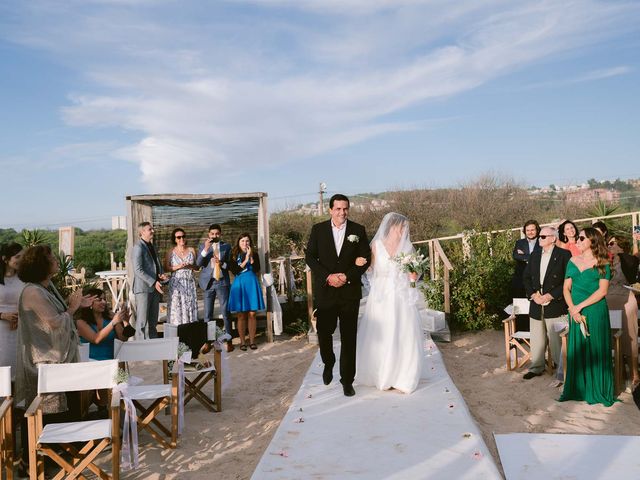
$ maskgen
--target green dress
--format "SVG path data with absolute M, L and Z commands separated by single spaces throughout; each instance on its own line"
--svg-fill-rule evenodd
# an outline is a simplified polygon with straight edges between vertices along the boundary
M 589 404 L 601 403 L 606 406 L 610 406 L 615 402 L 613 368 L 611 352 L 611 336 L 609 312 L 605 298 L 596 303 L 584 308 L 581 312 L 587 319 L 588 330 L 590 335 L 586 337 L 582 334 L 579 324 L 570 319 L 569 324 L 566 373 L 564 389 L 559 401 L 574 400 L 585 401 Z M 611 279 L 610 267 L 607 264 L 605 275 L 600 274 L 597 268 L 588 268 L 581 272 L 575 264 L 570 261 L 567 266 L 565 278 L 572 278 L 571 294 L 573 302 L 576 306 L 595 292 L 598 288 L 600 279 Z

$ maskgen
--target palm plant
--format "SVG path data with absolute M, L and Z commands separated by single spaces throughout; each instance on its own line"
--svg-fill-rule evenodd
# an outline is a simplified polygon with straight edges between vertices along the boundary
M 26 248 L 45 243 L 46 238 L 44 232 L 40 230 L 36 229 L 31 230 L 23 229 L 21 233 L 23 240 L 23 242 Z

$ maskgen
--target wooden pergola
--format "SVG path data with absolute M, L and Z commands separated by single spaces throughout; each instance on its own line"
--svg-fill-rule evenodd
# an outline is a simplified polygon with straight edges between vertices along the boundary
M 134 195 L 126 196 L 127 210 L 127 270 L 129 279 L 133 278 L 133 271 L 130 256 L 134 243 L 138 239 L 137 226 L 140 222 L 148 221 L 153 224 L 155 231 L 154 243 L 161 258 L 168 249 L 172 248 L 171 233 L 177 227 L 184 229 L 189 240 L 189 245 L 195 248 L 206 239 L 209 224 L 216 223 L 222 226 L 224 240 L 234 246 L 238 235 L 245 231 L 251 234 L 257 246 L 263 273 L 271 273 L 269 258 L 269 229 L 267 207 L 267 194 L 263 192 L 253 193 L 207 194 L 168 194 Z M 267 308 L 266 317 L 266 328 L 268 341 L 273 342 L 272 305 L 270 295 L 265 295 Z

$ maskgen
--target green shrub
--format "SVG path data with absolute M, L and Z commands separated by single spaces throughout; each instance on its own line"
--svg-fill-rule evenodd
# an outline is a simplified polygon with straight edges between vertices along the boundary
M 451 308 L 451 326 L 458 330 L 477 330 L 498 327 L 503 308 L 511 302 L 511 281 L 514 266 L 511 255 L 514 239 L 510 231 L 493 235 L 477 234 L 473 231 L 466 233 L 464 242 L 457 242 L 445 245 L 445 252 L 455 268 L 450 274 Z M 429 282 L 423 289 L 429 308 L 444 310 L 442 275 L 436 282 Z M 463 247 L 466 243 L 469 254 L 464 254 Z

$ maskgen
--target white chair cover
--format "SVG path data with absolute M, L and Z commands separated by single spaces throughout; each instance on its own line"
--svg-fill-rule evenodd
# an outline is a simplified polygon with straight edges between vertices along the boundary
M 50 364 L 38 364 L 38 394 L 73 391 L 105 389 L 111 389 L 116 383 L 116 377 L 118 369 L 118 362 L 115 360 L 106 360 L 102 361 L 97 361 L 74 363 Z
M 4 366 L 0 368 L 0 397 L 8 397 L 12 395 L 11 386 L 11 366 Z
M 124 342 L 117 341 L 114 347 L 116 360 L 125 362 L 129 361 L 162 360 L 175 360 L 177 356 L 178 346 L 179 340 L 177 336 L 166 338 L 130 341 Z
M 610 322 L 610 328 L 613 329 L 621 329 L 622 327 L 622 311 L 620 310 L 609 310 Z

